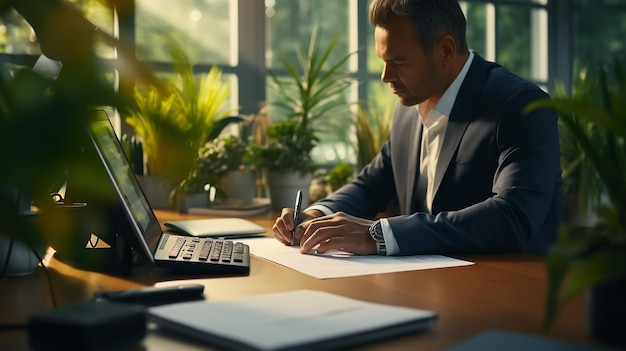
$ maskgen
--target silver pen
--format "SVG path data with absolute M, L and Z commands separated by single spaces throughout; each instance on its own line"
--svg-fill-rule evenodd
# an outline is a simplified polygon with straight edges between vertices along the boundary
M 294 208 L 294 223 L 293 228 L 291 234 L 291 241 L 290 245 L 294 246 L 295 233 L 297 225 L 298 227 L 299 218 L 301 210 L 302 202 L 302 191 L 298 190 L 296 197 Z

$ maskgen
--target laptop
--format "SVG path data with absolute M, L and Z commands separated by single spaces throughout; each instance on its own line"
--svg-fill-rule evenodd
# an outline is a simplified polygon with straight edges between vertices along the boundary
M 225 238 L 190 236 L 164 232 L 145 196 L 124 152 L 121 144 L 105 111 L 98 109 L 93 119 L 89 121 L 87 129 L 97 155 L 105 169 L 124 213 L 128 221 L 135 238 L 126 238 L 134 243 L 133 247 L 136 252 L 157 266 L 173 270 L 195 272 L 245 274 L 249 273 L 250 260 L 249 248 L 246 244 Z

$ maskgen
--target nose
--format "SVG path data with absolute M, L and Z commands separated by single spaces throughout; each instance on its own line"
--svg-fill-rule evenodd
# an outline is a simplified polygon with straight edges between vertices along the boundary
M 381 78 L 380 78 L 383 83 L 387 83 L 391 82 L 395 80 L 395 76 L 390 66 L 386 63 L 385 63 L 381 74 Z

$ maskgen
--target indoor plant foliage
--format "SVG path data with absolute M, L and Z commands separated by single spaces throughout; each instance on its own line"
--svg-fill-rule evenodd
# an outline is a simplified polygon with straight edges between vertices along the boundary
M 615 142 L 612 131 L 596 123 L 592 119 L 584 118 L 572 118 L 575 114 L 563 112 L 559 120 L 559 133 L 564 194 L 567 198 L 566 214 L 565 221 L 586 224 L 593 222 L 594 210 L 600 203 L 606 190 L 591 158 L 586 152 L 579 141 L 579 134 L 584 134 L 589 141 L 597 150 L 606 150 L 611 149 L 610 144 Z M 583 100 L 587 97 L 595 95 L 599 88 L 600 81 L 588 76 L 588 68 L 582 68 L 573 85 L 571 94 L 567 93 L 566 88 L 561 84 L 556 86 L 556 97 L 568 97 L 575 100 Z
M 570 97 L 558 97 L 533 104 L 529 108 L 548 107 L 557 109 L 560 113 L 560 120 L 567 131 L 579 144 L 586 157 L 593 165 L 602 190 L 608 201 L 594 202 L 598 218 L 592 226 L 577 226 L 573 224 L 566 224 L 561 228 L 557 241 L 546 256 L 546 264 L 549 281 L 545 326 L 549 327 L 555 316 L 560 303 L 587 288 L 594 288 L 612 282 L 623 282 L 626 277 L 626 188 L 626 100 L 626 77 L 620 62 L 616 60 L 610 67 L 600 67 L 596 74 L 590 74 L 585 77 L 595 89 L 595 93 L 581 96 L 575 94 Z M 624 290 L 621 297 L 613 302 L 615 311 L 620 304 L 624 310 Z M 616 318 L 617 326 L 624 324 Z M 623 342 L 624 334 L 622 329 L 621 336 Z
M 392 108 L 380 109 L 370 106 L 360 106 L 355 120 L 356 142 L 355 147 L 357 155 L 357 168 L 361 169 L 372 161 L 378 153 L 383 145 L 389 138 L 391 128 L 393 112 Z M 394 106 L 393 103 L 387 106 Z
M 198 157 L 195 168 L 188 178 L 183 181 L 180 186 L 181 190 L 187 192 L 200 192 L 206 190 L 207 184 L 217 186 L 222 178 L 232 171 L 253 171 L 251 164 L 251 154 L 248 142 L 237 135 L 230 135 L 228 136 L 216 138 L 208 142 L 200 148 Z
M 313 130 L 299 126 L 296 121 L 286 121 L 269 125 L 266 132 L 267 144 L 256 144 L 252 145 L 255 163 L 261 168 L 271 172 L 279 172 L 294 171 L 304 173 L 310 173 L 314 171 L 315 167 L 311 155 L 312 151 L 319 139 Z
M 267 127 L 267 141 L 263 144 L 253 143 L 255 159 L 259 167 L 269 171 L 312 173 L 315 168 L 311 155 L 313 149 L 319 141 L 318 134 L 321 122 L 331 114 L 346 114 L 348 105 L 343 94 L 350 84 L 349 74 L 342 69 L 351 55 L 350 53 L 341 57 L 335 62 L 330 62 L 329 58 L 336 46 L 339 39 L 339 32 L 334 36 L 326 47 L 321 46 L 316 27 L 314 28 L 307 47 L 296 52 L 297 62 L 284 58 L 280 61 L 288 75 L 288 79 L 283 79 L 274 74 L 269 75 L 278 99 L 270 105 L 272 118 L 275 122 Z
M 186 178 L 194 168 L 200 147 L 210 140 L 218 136 L 227 124 L 240 119 L 229 115 L 235 110 L 227 107 L 230 90 L 229 84 L 222 81 L 222 72 L 218 67 L 214 67 L 198 81 L 194 76 L 193 67 L 180 47 L 175 44 L 170 44 L 170 51 L 173 61 L 176 80 L 163 82 L 163 88 L 152 85 L 144 87 L 137 87 L 135 91 L 135 106 L 127 111 L 126 121 L 141 138 L 147 162 L 146 174 L 163 176 L 171 187 L 176 187 Z

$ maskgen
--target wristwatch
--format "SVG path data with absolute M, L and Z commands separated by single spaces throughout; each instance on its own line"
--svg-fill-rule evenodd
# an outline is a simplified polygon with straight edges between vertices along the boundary
M 377 254 L 380 255 L 386 256 L 386 246 L 381 224 L 380 220 L 376 220 L 369 228 L 369 232 L 373 240 L 375 241 Z

